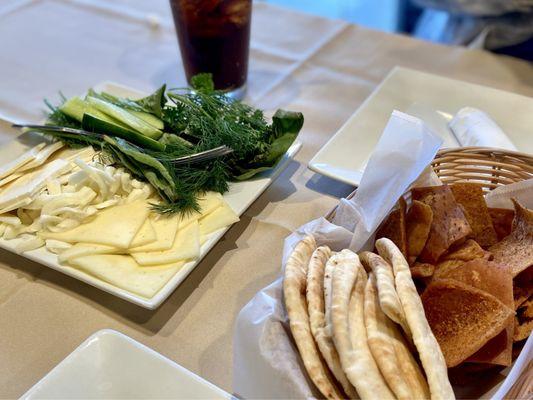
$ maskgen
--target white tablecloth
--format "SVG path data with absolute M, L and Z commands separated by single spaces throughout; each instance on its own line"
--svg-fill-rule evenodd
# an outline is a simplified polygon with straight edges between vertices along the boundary
M 233 324 L 236 314 L 253 295 L 278 275 L 283 239 L 291 230 L 331 209 L 351 188 L 315 174 L 306 169 L 306 163 L 355 110 L 396 64 L 533 96 L 533 70 L 531 65 L 521 61 L 484 52 L 439 46 L 402 36 L 385 34 L 338 21 L 298 13 L 256 2 L 253 16 L 248 101 L 269 110 L 279 107 L 302 111 L 307 119 L 301 136 L 304 146 L 296 160 L 252 206 L 167 301 L 156 311 L 144 310 L 59 273 L 0 250 L 0 397 L 15 397 L 21 395 L 88 336 L 101 328 L 116 329 L 144 343 L 231 393 Z M 165 82 L 173 86 L 185 83 L 167 0 L 140 1 L 126 0 L 12 0 L 0 3 L 0 114 L 9 120 L 38 121 L 42 116 L 42 98 L 57 100 L 58 89 L 68 96 L 82 93 L 89 87 L 107 79 L 149 91 Z M 0 122 L 0 145 L 15 134 L 6 122 Z M 147 21 L 159 19 L 159 27 L 155 28 Z

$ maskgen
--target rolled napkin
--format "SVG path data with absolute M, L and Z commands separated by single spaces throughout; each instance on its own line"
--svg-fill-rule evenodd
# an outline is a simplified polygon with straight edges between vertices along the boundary
M 500 127 L 484 112 L 478 109 L 470 107 L 465 107 L 460 109 L 449 123 L 449 127 L 462 147 L 471 146 L 491 147 L 514 151 L 517 151 L 517 149 Z

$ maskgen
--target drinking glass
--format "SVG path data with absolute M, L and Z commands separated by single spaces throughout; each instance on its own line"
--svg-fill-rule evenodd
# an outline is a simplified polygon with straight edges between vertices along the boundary
M 212 73 L 215 89 L 226 91 L 230 96 L 241 99 L 245 92 L 247 76 L 250 32 L 252 0 L 169 0 L 173 15 L 184 67 L 188 82 L 198 73 Z

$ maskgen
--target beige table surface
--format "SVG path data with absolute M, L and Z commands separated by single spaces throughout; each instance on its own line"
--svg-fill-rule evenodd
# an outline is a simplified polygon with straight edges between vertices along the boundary
M 306 163 L 373 90 L 394 66 L 400 65 L 533 96 L 533 70 L 531 64 L 485 52 L 433 45 L 406 37 L 389 35 L 340 22 L 297 13 L 256 2 L 253 17 L 249 101 L 266 109 L 281 107 L 302 111 L 307 119 L 301 136 L 304 146 L 294 162 L 249 209 L 166 302 L 157 311 L 147 311 L 59 273 L 4 251 L 0 251 L 0 397 L 9 398 L 20 396 L 92 333 L 103 328 L 116 329 L 136 339 L 228 391 L 232 391 L 232 336 L 235 316 L 258 290 L 272 281 L 278 274 L 284 237 L 300 225 L 325 213 L 335 205 L 339 197 L 347 194 L 353 189 L 306 170 Z M 68 94 L 75 94 L 100 81 L 109 79 L 147 90 L 164 81 L 174 84 L 184 84 L 167 2 L 117 1 L 111 10 L 104 2 L 43 0 L 13 2 L 14 6 L 0 11 L 0 113 L 9 119 L 38 120 L 41 97 L 52 96 L 60 88 Z M 156 13 L 160 22 L 159 28 L 153 29 L 145 22 L 147 13 Z M 5 123 L 0 123 L 0 143 L 14 136 Z

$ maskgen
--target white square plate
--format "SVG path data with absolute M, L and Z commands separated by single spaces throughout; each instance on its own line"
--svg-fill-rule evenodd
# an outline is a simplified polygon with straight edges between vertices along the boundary
M 233 396 L 151 349 L 125 335 L 108 329 L 99 331 L 92 335 L 28 391 L 20 399 L 178 399 L 233 399 Z
M 56 255 L 48 251 L 44 247 L 21 254 L 22 256 L 78 279 L 128 301 L 149 309 L 155 309 L 166 299 L 189 274 L 230 227 L 226 227 L 211 234 L 202 246 L 199 258 L 186 264 L 151 298 L 146 298 L 117 287 L 72 267 L 58 264 Z M 257 178 L 246 181 L 231 183 L 229 191 L 224 194 L 224 198 L 231 208 L 240 216 L 263 192 L 282 171 L 301 148 L 301 143 L 296 140 L 274 169 L 261 174 Z M 8 162 L 36 144 L 35 140 L 42 140 L 39 136 L 24 134 L 0 148 L 0 159 L 2 163 Z M 94 87 L 98 91 L 105 91 L 118 96 L 135 98 L 144 95 L 138 91 L 113 83 L 107 82 Z M 0 239 L 0 247 L 13 252 L 21 239 L 8 240 Z
M 533 153 L 532 127 L 533 123 L 533 99 L 513 93 L 399 67 L 396 67 L 307 165 L 310 169 L 321 174 L 340 181 L 357 186 L 360 181 L 365 165 L 383 130 L 393 110 L 408 112 L 414 109 L 419 111 L 433 110 L 434 116 L 428 116 L 442 128 L 442 122 L 445 118 L 455 114 L 461 107 L 470 106 L 481 109 L 490 115 L 509 137 L 520 152 Z M 426 121 L 425 116 L 417 115 Z

